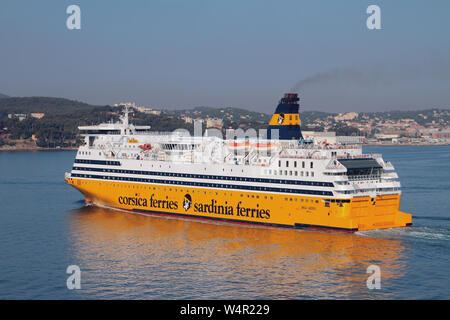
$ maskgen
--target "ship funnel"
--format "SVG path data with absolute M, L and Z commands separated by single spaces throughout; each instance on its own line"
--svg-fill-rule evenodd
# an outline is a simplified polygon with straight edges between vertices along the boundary
M 298 100 L 299 102 L 298 94 L 294 93 L 286 93 L 279 103 L 271 119 L 267 128 L 267 139 L 276 139 L 277 137 L 281 140 L 299 140 L 303 139 L 300 127 L 299 108 Z M 279 131 L 277 136 L 275 129 Z

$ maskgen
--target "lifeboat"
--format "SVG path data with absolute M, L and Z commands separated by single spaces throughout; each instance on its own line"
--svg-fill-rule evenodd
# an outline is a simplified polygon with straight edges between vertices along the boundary
M 260 149 L 268 149 L 277 147 L 277 145 L 270 143 L 255 143 L 257 144 L 253 144 L 253 147 Z
M 233 142 L 227 143 L 227 147 L 233 149 L 237 149 L 248 148 L 249 146 L 249 142 L 247 141 L 245 142 Z
M 145 144 L 143 145 L 139 145 L 139 148 L 143 150 L 150 150 L 152 148 L 151 144 Z

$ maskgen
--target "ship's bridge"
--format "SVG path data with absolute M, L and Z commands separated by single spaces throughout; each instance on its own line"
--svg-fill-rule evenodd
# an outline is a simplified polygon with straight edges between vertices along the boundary
M 122 124 L 112 123 L 103 124 L 91 126 L 82 126 L 78 127 L 79 131 L 80 131 L 80 135 L 84 136 L 97 135 L 127 135 L 144 134 L 150 132 L 150 126 L 136 126 L 132 125 L 124 126 Z
M 85 137 L 86 144 L 92 147 L 98 136 L 115 135 L 122 136 L 150 134 L 150 126 L 136 126 L 129 123 L 129 116 L 128 118 L 129 111 L 128 107 L 126 107 L 123 114 L 120 118 L 120 122 L 112 123 L 114 122 L 105 123 L 97 125 L 87 126 L 79 126 L 80 135 Z

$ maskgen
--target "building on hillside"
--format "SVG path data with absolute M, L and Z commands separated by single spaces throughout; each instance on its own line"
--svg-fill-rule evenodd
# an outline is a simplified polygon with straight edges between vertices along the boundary
M 365 142 L 365 136 L 336 136 L 336 140 L 338 144 L 347 145 L 360 144 L 364 144 Z
M 180 117 L 186 122 L 184 123 L 193 123 L 193 118 L 185 116 Z
M 352 120 L 358 117 L 358 113 L 354 112 L 349 112 L 344 114 L 340 113 L 336 116 L 334 117 L 335 121 L 341 121 Z
M 128 107 L 137 110 L 137 111 L 142 113 L 149 114 L 159 115 L 161 114 L 161 110 L 157 110 L 150 108 L 136 105 L 136 103 L 132 102 L 123 102 L 115 104 L 114 103 L 114 107 Z
M 15 118 L 20 120 L 18 121 L 22 121 L 26 119 L 27 118 L 27 114 L 8 114 L 8 118 L 10 119 L 14 119 Z
M 146 114 L 160 115 L 161 114 L 161 110 L 159 110 L 143 107 L 139 107 L 138 110 L 139 111 Z
M 45 115 L 45 113 L 31 113 L 30 116 L 34 118 L 39 119 L 43 118 Z
M 223 120 L 218 118 L 207 118 L 206 121 L 206 127 L 209 128 L 213 127 L 215 128 L 222 129 L 223 125 Z
M 450 138 L 450 131 L 440 131 L 438 132 L 432 133 L 431 137 L 432 136 L 434 138 Z
M 137 105 L 133 102 L 120 102 L 122 103 L 117 103 L 112 106 L 117 107 L 123 107 L 123 106 L 131 108 L 137 108 Z
M 375 134 L 375 138 L 379 141 L 392 142 L 396 143 L 399 137 L 399 135 L 397 134 Z
M 335 132 L 327 131 L 329 132 L 302 131 L 304 139 L 309 140 L 314 140 L 315 143 L 320 144 L 341 144 L 346 145 L 361 144 L 365 144 L 365 136 L 337 136 Z

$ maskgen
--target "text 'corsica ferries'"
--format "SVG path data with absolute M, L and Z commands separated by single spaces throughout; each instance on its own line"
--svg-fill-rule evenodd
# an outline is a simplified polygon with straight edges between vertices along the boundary
M 297 228 L 331 229 L 351 232 L 363 230 L 411 226 L 412 216 L 400 211 L 400 183 L 391 163 L 384 161 L 380 154 L 363 154 L 361 145 L 333 144 L 304 139 L 300 128 L 298 94 L 284 94 L 269 124 L 265 139 L 243 138 L 224 139 L 210 136 L 190 136 L 177 133 L 166 134 L 151 132 L 149 126 L 135 126 L 129 123 L 127 108 L 120 122 L 78 127 L 85 139 L 85 144 L 79 148 L 72 170 L 65 177 L 66 182 L 80 191 L 89 203 L 146 214 L 217 220 L 231 222 Z

